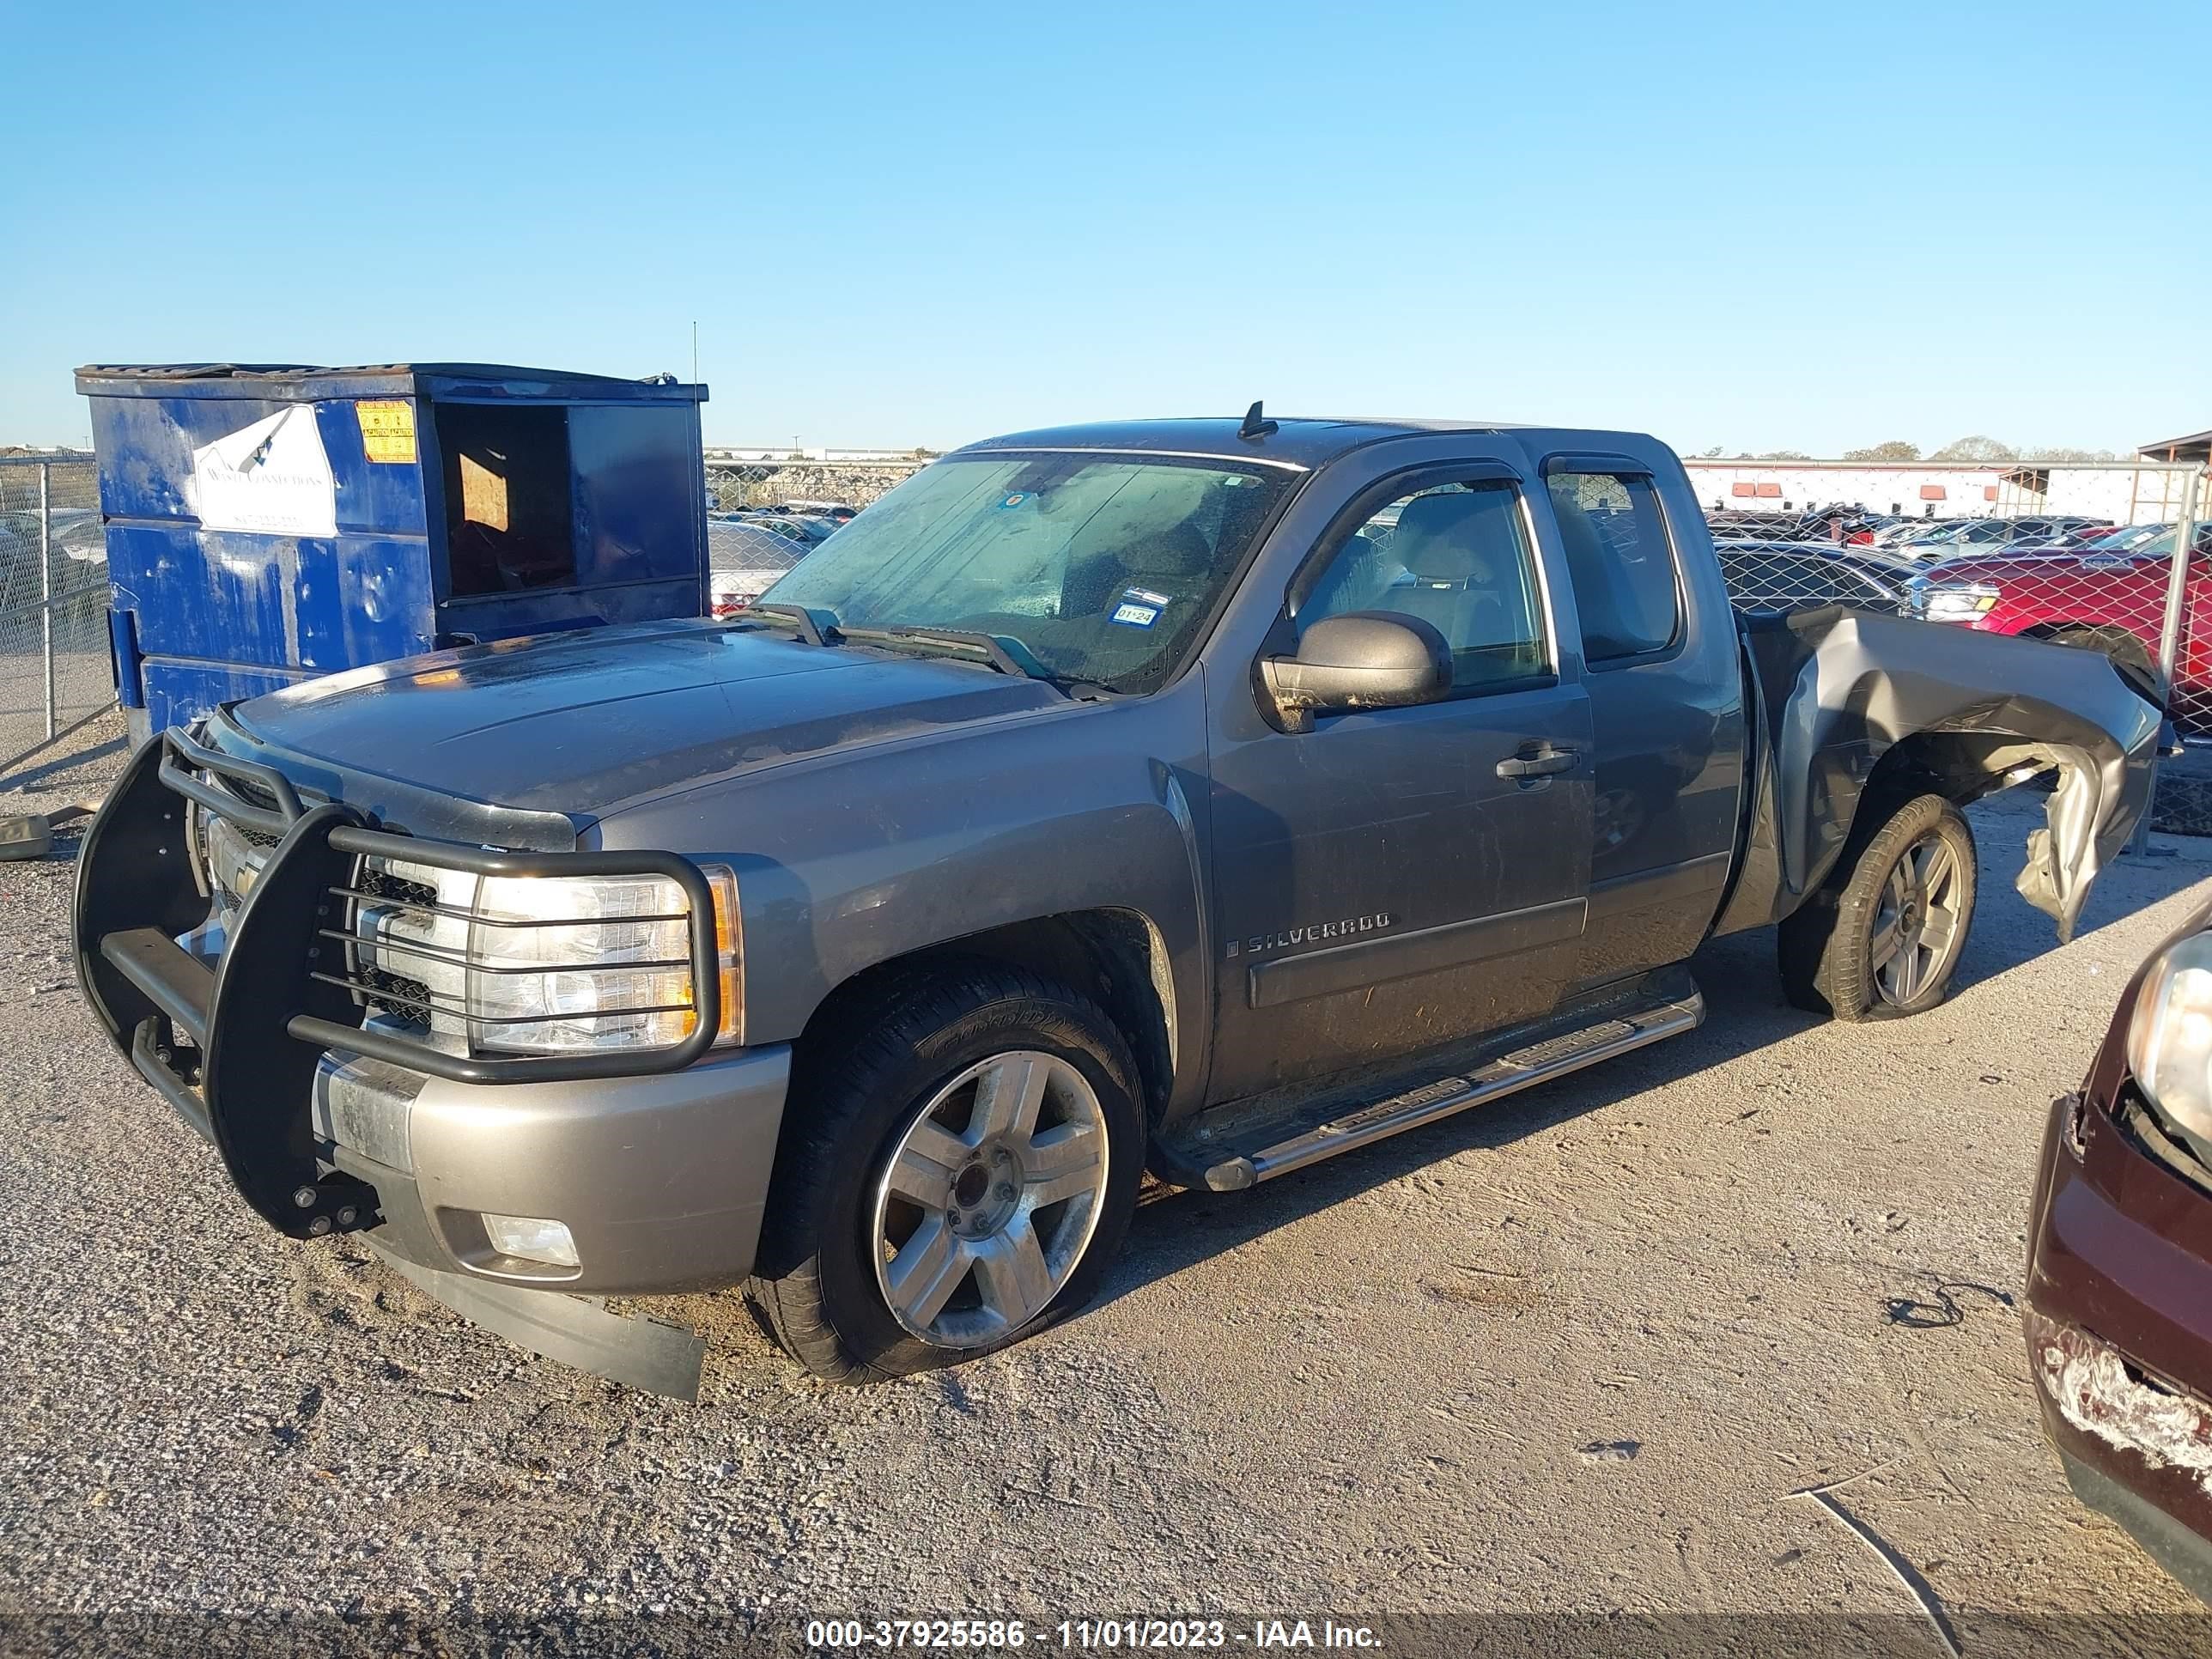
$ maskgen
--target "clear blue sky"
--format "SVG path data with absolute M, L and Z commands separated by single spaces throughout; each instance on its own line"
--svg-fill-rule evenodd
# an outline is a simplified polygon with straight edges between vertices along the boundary
M 1103 416 L 1232 411 L 1262 395 L 1276 412 L 1426 414 L 1645 427 L 1683 448 L 1839 447 L 1901 436 L 1930 447 L 1965 434 L 2114 448 L 2212 425 L 2212 143 L 2204 98 L 2212 6 L 1526 4 L 979 5 L 210 3 L 10 6 L 0 64 L 0 441 L 81 441 L 88 428 L 68 372 L 82 362 L 498 360 L 623 374 L 686 373 L 696 319 L 709 441 L 945 446 L 1000 429 Z

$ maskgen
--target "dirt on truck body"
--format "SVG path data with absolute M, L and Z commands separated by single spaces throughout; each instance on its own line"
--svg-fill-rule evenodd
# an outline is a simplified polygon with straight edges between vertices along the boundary
M 1790 996 L 1845 1020 L 1914 1013 L 1942 1000 L 1972 916 L 1978 866 L 1960 805 L 2044 772 L 2057 775 L 2022 889 L 2066 929 L 2142 809 L 2160 716 L 2096 655 L 1827 608 L 1739 628 L 1696 502 L 1672 452 L 1638 434 L 1443 423 L 1272 420 L 1139 422 L 1012 434 L 945 456 L 860 515 L 739 617 L 471 647 L 356 672 L 234 706 L 137 755 L 86 839 L 76 913 L 81 977 L 100 1023 L 151 1085 L 215 1143 L 240 1196 L 294 1237 L 359 1231 L 430 1292 L 536 1351 L 675 1395 L 696 1388 L 697 1344 L 580 1298 L 741 1286 L 786 1349 L 819 1375 L 860 1381 L 956 1361 L 1016 1340 L 1084 1304 L 1127 1229 L 1140 1177 L 1231 1191 L 1695 1027 L 1704 1004 L 1682 963 L 1712 933 L 1773 925 Z

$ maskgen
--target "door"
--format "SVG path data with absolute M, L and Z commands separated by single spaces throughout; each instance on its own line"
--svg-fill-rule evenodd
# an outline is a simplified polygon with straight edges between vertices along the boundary
M 1219 989 L 1212 1096 L 1237 1098 L 1349 1068 L 1387 1062 L 1551 1012 L 1574 965 L 1583 930 L 1591 842 L 1590 727 L 1584 692 L 1555 653 L 1547 594 L 1519 481 L 1500 463 L 1425 467 L 1374 485 L 1341 514 L 1290 587 L 1274 640 L 1284 651 L 1318 617 L 1361 611 L 1399 611 L 1431 623 L 1453 648 L 1453 691 L 1448 700 L 1413 708 L 1317 715 L 1311 730 L 1233 739 L 1216 720 L 1212 816 Z M 1215 684 L 1212 698 L 1250 697 L 1249 686 Z
M 1743 718 L 1738 638 L 1717 561 L 1701 560 L 1693 589 L 1669 529 L 1668 513 L 1695 514 L 1686 490 L 1664 502 L 1658 483 L 1644 465 L 1623 458 L 1557 455 L 1545 463 L 1546 498 L 1573 591 L 1596 756 L 1589 922 L 1572 982 L 1585 987 L 1678 962 L 1692 954 L 1716 915 L 1732 860 L 1743 781 Z

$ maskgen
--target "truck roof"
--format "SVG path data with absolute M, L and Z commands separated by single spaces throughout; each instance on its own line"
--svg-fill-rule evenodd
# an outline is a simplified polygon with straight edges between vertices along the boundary
M 1213 416 L 1092 422 L 1003 434 L 964 446 L 954 454 L 1022 449 L 1083 449 L 1217 457 L 1312 468 L 1352 450 L 1384 439 L 1419 434 L 1528 432 L 1563 441 L 1573 447 L 1600 450 L 1618 447 L 1622 440 L 1641 435 L 1613 431 L 1532 427 L 1505 422 L 1382 417 L 1273 417 L 1276 430 L 1257 438 L 1240 437 L 1241 416 Z

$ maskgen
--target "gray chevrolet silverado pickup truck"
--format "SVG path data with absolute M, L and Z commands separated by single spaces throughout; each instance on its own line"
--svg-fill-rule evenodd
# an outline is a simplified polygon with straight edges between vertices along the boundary
M 828 541 L 740 617 L 502 641 L 351 672 L 231 707 L 138 751 L 86 837 L 76 902 L 76 951 L 87 1002 L 137 1073 L 212 1142 L 243 1201 L 295 1238 L 357 1231 L 434 1296 L 534 1350 L 678 1395 L 696 1389 L 698 1340 L 652 1316 L 659 1294 L 741 1286 L 788 1352 L 821 1376 L 863 1381 L 954 1361 L 1017 1340 L 1085 1302 L 1121 1243 L 1143 1182 L 1232 1191 L 1695 1027 L 1703 1003 L 1683 963 L 1709 936 L 1775 924 L 1788 996 L 1846 1020 L 1918 1012 L 1943 997 L 1976 902 L 1976 852 L 1960 805 L 2045 772 L 2058 775 L 2021 888 L 2067 930 L 2142 808 L 2160 717 L 2097 655 L 1832 608 L 1738 621 L 1682 467 L 1663 444 L 1628 433 L 1402 422 L 1270 420 L 1249 416 L 1047 429 L 980 442 L 933 463 Z

